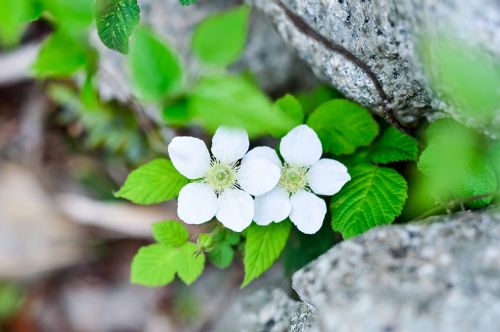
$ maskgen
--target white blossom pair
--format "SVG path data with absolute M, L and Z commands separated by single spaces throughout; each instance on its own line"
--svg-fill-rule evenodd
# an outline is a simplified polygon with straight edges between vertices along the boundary
M 243 130 L 220 127 L 216 132 L 212 141 L 212 159 L 204 142 L 194 137 L 175 137 L 168 147 L 170 157 L 177 170 L 186 177 L 195 181 L 182 188 L 178 200 L 178 214 L 180 219 L 189 224 L 201 224 L 216 217 L 224 226 L 239 233 L 250 225 L 253 219 L 258 225 L 267 225 L 273 222 L 280 222 L 289 217 L 299 230 L 308 234 L 316 233 L 321 227 L 326 213 L 326 203 L 316 195 L 332 195 L 339 191 L 350 178 L 345 166 L 333 159 L 320 159 L 322 154 L 322 145 L 316 133 L 306 125 L 300 125 L 292 130 L 281 140 L 280 151 L 285 161 L 283 165 L 275 150 L 268 147 L 257 147 L 247 153 L 249 146 L 248 134 Z

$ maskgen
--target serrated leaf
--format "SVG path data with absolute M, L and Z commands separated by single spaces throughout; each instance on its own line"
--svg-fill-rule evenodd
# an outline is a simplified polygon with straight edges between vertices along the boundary
M 313 112 L 306 123 L 317 132 L 325 150 L 336 155 L 351 154 L 359 147 L 364 146 L 368 146 L 379 133 L 379 127 L 369 112 L 359 105 L 347 100 L 337 99 L 324 103 Z
M 244 287 L 272 266 L 274 261 L 276 261 L 283 250 L 290 232 L 291 226 L 289 221 L 285 221 L 278 223 L 272 223 L 267 226 L 259 226 L 253 223 L 247 230 L 246 237 L 244 263 L 245 275 L 242 287 Z
M 205 262 L 205 257 L 203 253 L 198 253 L 197 251 L 198 249 L 196 245 L 188 242 L 184 244 L 178 248 L 179 252 L 177 258 L 177 272 L 181 280 L 188 285 L 194 282 L 202 273 L 204 268 Z
M 275 105 L 277 107 L 293 121 L 293 126 L 289 129 L 291 129 L 297 125 L 302 124 L 304 119 L 304 113 L 302 105 L 300 103 L 293 95 L 288 94 L 276 100 Z
M 124 54 L 128 53 L 129 45 L 129 39 L 135 27 L 139 23 L 140 17 L 140 10 L 136 0 L 96 0 L 96 4 L 95 13 L 97 30 L 100 38 L 104 45 L 119 52 Z
M 131 172 L 121 189 L 114 196 L 124 198 L 138 204 L 142 204 L 147 205 L 161 203 L 177 197 L 180 191 L 189 181 L 177 171 L 170 160 L 166 159 L 157 159 Z
M 418 169 L 428 178 L 431 192 L 441 201 L 453 199 L 464 199 L 468 197 L 492 193 L 497 190 L 497 177 L 494 171 L 494 166 L 484 150 L 483 145 L 486 139 L 470 129 L 450 119 L 442 119 L 431 124 L 426 132 L 428 144 L 422 153 L 417 164 Z M 473 207 L 480 207 L 485 206 L 491 202 L 491 198 L 486 198 L 467 205 Z
M 154 287 L 157 286 L 162 286 L 172 282 L 175 276 L 177 257 L 177 249 L 160 244 L 153 244 L 146 247 L 141 248 L 133 260 L 131 270 L 131 283 Z
M 43 0 L 46 9 L 55 17 L 55 21 L 58 27 L 62 28 L 68 31 L 70 30 L 74 32 L 85 32 L 89 27 L 92 22 L 94 15 L 94 0 Z
M 493 169 L 483 161 L 479 161 L 481 165 L 473 165 L 468 172 L 464 175 L 464 197 L 470 197 L 479 196 L 487 194 L 494 194 L 497 190 L 497 178 Z M 487 197 L 467 203 L 466 205 L 471 208 L 477 209 L 485 207 L 493 201 L 494 195 Z
M 162 221 L 157 223 L 153 224 L 153 235 L 156 241 L 162 244 L 169 246 L 179 246 L 185 243 L 189 238 L 189 234 L 187 230 L 184 225 L 177 221 Z
M 418 144 L 416 140 L 393 127 L 389 127 L 375 143 L 370 150 L 370 157 L 373 162 L 383 164 L 402 161 L 416 160 L 418 155 Z
M 35 76 L 40 77 L 46 77 L 50 76 L 57 77 L 66 77 L 71 75 L 83 67 L 84 67 L 87 62 L 87 51 L 77 38 L 71 36 L 59 30 L 49 37 L 43 44 L 38 57 L 32 67 Z
M 229 65 L 236 61 L 241 55 L 244 50 L 248 27 L 249 7 L 244 5 L 209 17 L 200 23 L 193 34 L 192 48 L 196 55 L 203 61 L 207 63 L 225 66 Z
M 27 0 L 0 0 L 0 44 L 8 46 L 12 46 L 18 43 L 25 29 L 26 23 L 23 19 L 26 16 L 29 9 L 29 5 Z
M 184 6 L 188 6 L 197 2 L 199 0 L 179 0 L 180 4 Z
M 332 217 L 332 225 L 333 229 L 341 233 L 345 239 L 358 235 L 376 226 L 386 224 L 392 223 L 401 212 L 407 197 L 407 184 L 405 180 L 399 173 L 392 169 L 366 164 L 355 167 L 349 170 L 352 178 L 332 199 L 331 205 Z
M 132 81 L 136 91 L 141 98 L 148 100 L 160 100 L 179 86 L 182 76 L 182 72 L 178 58 L 166 44 L 146 28 L 139 26 L 135 30 L 130 42 L 129 63 Z
M 221 269 L 224 269 L 230 266 L 233 260 L 234 254 L 234 252 L 230 245 L 224 243 L 222 244 L 217 246 L 212 250 L 209 253 L 209 258 L 212 263 L 213 264 L 217 267 Z
M 216 76 L 202 79 L 191 93 L 189 100 L 189 111 L 202 122 L 207 129 L 214 131 L 221 125 L 232 127 L 239 127 L 247 130 L 250 136 L 279 132 L 286 133 L 289 129 L 293 127 L 293 122 L 282 112 L 278 109 L 274 107 L 266 95 L 260 89 L 243 77 L 237 76 Z

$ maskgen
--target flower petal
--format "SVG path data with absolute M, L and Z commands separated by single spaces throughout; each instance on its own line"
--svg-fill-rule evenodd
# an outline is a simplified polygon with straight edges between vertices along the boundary
M 254 202 L 252 197 L 247 193 L 238 189 L 227 189 L 219 196 L 218 203 L 218 209 L 216 217 L 225 227 L 237 232 L 241 232 L 251 224 L 254 213 Z
M 239 184 L 242 189 L 252 195 L 261 195 L 269 191 L 275 187 L 280 179 L 281 172 L 281 168 L 266 159 L 260 158 L 249 158 L 244 160 L 243 160 L 237 175 L 237 179 Z
M 268 192 L 255 198 L 255 210 L 254 221 L 259 225 L 264 226 L 269 224 L 272 222 L 278 222 L 282 221 L 288 217 L 291 211 L 291 207 L 289 195 L 283 188 L 278 187 Z
M 291 197 L 290 201 L 292 206 L 292 210 L 290 214 L 290 219 L 297 227 L 300 231 L 306 234 L 315 234 L 321 227 L 327 210 L 325 201 L 312 193 L 304 191 L 299 191 Z
M 178 202 L 178 215 L 180 219 L 189 224 L 200 224 L 210 220 L 216 215 L 218 204 L 216 195 L 213 189 L 209 185 L 198 183 L 190 183 L 183 187 L 179 193 Z
M 204 142 L 198 138 L 190 137 L 174 137 L 168 147 L 168 152 L 174 166 L 180 173 L 190 179 L 195 179 L 203 177 L 210 165 L 210 155 Z
M 307 174 L 307 177 L 310 188 L 318 195 L 326 195 L 330 196 L 336 194 L 351 178 L 346 167 L 341 163 L 332 159 L 321 159 L 310 168 Z
M 214 156 L 220 161 L 227 163 L 233 163 L 242 158 L 243 158 L 249 147 L 249 140 L 247 132 L 242 129 L 222 127 L 219 127 L 213 137 L 211 150 Z
M 307 167 L 312 165 L 319 160 L 322 154 L 322 145 L 315 131 L 306 125 L 299 125 L 293 129 L 286 135 L 282 139 L 280 145 L 280 152 L 286 162 L 287 163 L 293 166 Z
M 251 150 L 247 153 L 243 159 L 243 161 L 250 158 L 263 158 L 268 160 L 275 164 L 279 167 L 281 168 L 282 167 L 282 163 L 276 151 L 276 150 L 266 146 L 259 146 L 261 147 L 256 147 Z

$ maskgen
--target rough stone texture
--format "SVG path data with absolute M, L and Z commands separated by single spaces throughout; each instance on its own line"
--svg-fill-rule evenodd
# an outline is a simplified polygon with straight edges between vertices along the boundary
M 405 123 L 410 123 L 424 116 L 432 118 L 440 115 L 431 109 L 441 109 L 455 116 L 459 121 L 482 128 L 494 137 L 500 128 L 500 108 L 496 113 L 493 120 L 465 118 L 458 110 L 456 105 L 447 104 L 437 91 L 431 91 L 418 56 L 417 45 L 422 32 L 427 31 L 445 32 L 452 35 L 458 42 L 467 42 L 483 48 L 484 52 L 494 58 L 500 58 L 500 2 L 496 0 L 477 0 L 471 1 L 451 0 L 282 0 L 288 7 L 302 18 L 317 31 L 332 41 L 343 46 L 369 65 L 378 77 L 388 95 L 393 98 L 397 117 Z M 318 76 L 326 79 L 347 96 L 370 108 L 380 112 L 381 101 L 373 86 L 364 73 L 339 54 L 333 53 L 317 42 L 299 31 L 274 1 L 264 0 L 246 0 L 273 18 L 278 30 L 288 44 L 298 50 L 300 56 L 308 62 Z
M 500 211 L 489 210 L 477 213 L 465 212 L 449 217 L 437 218 L 437 222 L 430 225 L 408 225 L 377 228 L 359 237 L 341 243 L 295 274 L 293 278 L 294 288 L 302 299 L 313 306 L 319 330 L 323 331 L 406 332 L 436 331 L 445 332 L 475 331 L 480 332 L 498 331 L 499 327 L 500 307 Z
M 301 304 L 289 298 L 287 294 L 282 289 L 278 288 L 272 289 L 264 288 L 239 301 L 232 307 L 228 316 L 231 318 L 231 322 L 227 324 L 223 324 L 224 327 L 218 327 L 217 331 L 266 332 L 282 332 L 289 331 L 291 322 L 292 316 Z
M 269 19 L 257 11 L 253 11 L 251 16 L 249 36 L 243 58 L 231 68 L 236 71 L 248 70 L 254 74 L 260 86 L 266 90 L 275 91 L 293 83 L 306 86 L 315 80 L 313 75 L 307 67 L 285 44 L 275 31 Z M 181 6 L 178 0 L 138 0 L 141 10 L 141 22 L 151 27 L 156 33 L 167 41 L 179 55 L 189 78 L 195 78 L 208 69 L 203 68 L 192 53 L 190 45 L 192 32 L 199 22 L 210 15 L 235 6 L 241 4 L 242 0 L 227 0 L 203 1 L 188 7 Z M 101 57 L 99 80 L 101 94 L 107 99 L 116 98 L 126 101 L 131 92 L 130 82 L 126 62 L 126 57 L 104 47 L 95 33 L 93 41 L 100 51 Z

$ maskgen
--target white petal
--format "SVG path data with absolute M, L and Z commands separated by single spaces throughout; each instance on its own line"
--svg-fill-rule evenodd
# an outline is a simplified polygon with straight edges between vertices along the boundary
M 216 217 L 225 227 L 237 232 L 241 232 L 251 224 L 254 213 L 254 202 L 252 197 L 247 193 L 238 189 L 227 189 L 219 196 L 218 203 L 218 209 Z
M 332 159 L 321 159 L 310 168 L 307 174 L 307 177 L 310 188 L 318 195 L 328 195 L 330 196 L 336 194 L 351 178 L 346 167 L 341 163 Z
M 292 210 L 290 215 L 290 219 L 297 227 L 300 231 L 306 234 L 315 234 L 321 227 L 327 210 L 325 201 L 312 193 L 304 191 L 299 191 L 291 197 L 290 201 L 292 206 Z
M 277 184 L 280 178 L 281 172 L 281 168 L 266 159 L 260 158 L 251 158 L 243 160 L 237 175 L 237 180 L 241 188 L 248 193 L 255 196 L 264 194 L 274 188 Z
M 168 147 L 168 152 L 174 166 L 180 173 L 190 179 L 195 179 L 203 177 L 210 165 L 210 155 L 204 142 L 198 138 L 190 137 L 174 137 Z
M 280 152 L 286 162 L 287 163 L 293 166 L 307 167 L 312 165 L 319 160 L 322 154 L 322 145 L 315 131 L 306 125 L 299 125 L 293 129 L 286 135 L 282 139 L 280 145 Z
M 261 147 L 256 147 L 251 150 L 247 153 L 243 159 L 243 161 L 250 158 L 257 158 L 257 157 L 266 159 L 277 165 L 277 166 L 281 168 L 282 167 L 282 163 L 277 153 L 276 154 L 276 150 L 269 147 L 263 146 L 259 146 Z
M 272 222 L 278 222 L 282 221 L 288 217 L 291 211 L 291 207 L 289 195 L 283 188 L 278 187 L 263 195 L 255 197 L 255 210 L 254 221 L 259 225 L 264 226 L 269 224 Z
M 189 224 L 200 224 L 210 220 L 216 215 L 218 204 L 216 195 L 213 189 L 209 185 L 198 183 L 190 183 L 183 187 L 179 193 L 178 202 L 178 215 L 180 219 Z
M 249 140 L 247 132 L 242 129 L 219 127 L 213 137 L 211 150 L 214 156 L 220 161 L 227 163 L 233 163 L 242 158 L 243 158 L 249 147 Z

